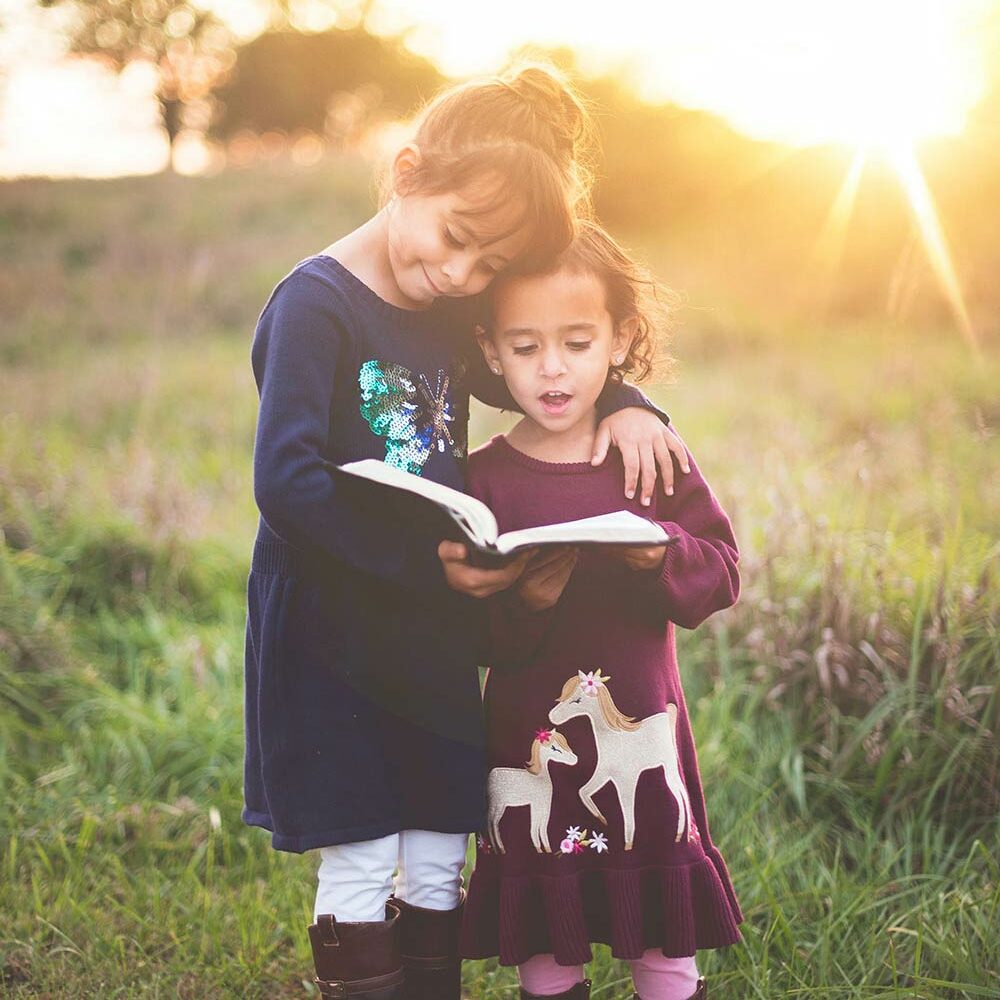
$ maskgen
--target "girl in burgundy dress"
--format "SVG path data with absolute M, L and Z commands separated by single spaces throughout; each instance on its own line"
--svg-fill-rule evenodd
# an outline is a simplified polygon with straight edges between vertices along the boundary
M 461 947 L 465 958 L 499 957 L 501 964 L 518 966 L 522 996 L 586 1000 L 590 991 L 581 966 L 591 958 L 591 942 L 607 942 L 615 956 L 630 962 L 637 999 L 676 1000 L 708 996 L 695 964 L 695 949 L 723 947 L 739 940 L 742 916 L 724 861 L 710 837 L 694 745 L 676 660 L 674 626 L 692 629 L 739 596 L 738 553 L 730 522 L 689 455 L 690 474 L 676 479 L 674 495 L 658 497 L 655 511 L 622 499 L 620 459 L 590 464 L 596 424 L 595 403 L 608 378 L 649 373 L 657 322 L 655 285 L 597 225 L 587 225 L 550 272 L 497 279 L 489 328 L 480 335 L 484 355 L 526 415 L 515 427 L 469 456 L 469 489 L 493 509 L 502 532 L 625 509 L 656 519 L 674 541 L 666 547 L 545 551 L 523 575 L 518 586 L 493 598 L 493 665 L 485 688 L 489 773 L 488 828 L 480 838 L 463 921 Z

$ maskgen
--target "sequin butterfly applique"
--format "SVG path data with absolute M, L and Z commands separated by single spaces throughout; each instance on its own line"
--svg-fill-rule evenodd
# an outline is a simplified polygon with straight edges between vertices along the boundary
M 386 439 L 385 463 L 418 475 L 433 452 L 443 453 L 448 449 L 456 458 L 464 458 L 466 450 L 466 430 L 463 420 L 457 419 L 449 392 L 454 391 L 461 374 L 460 370 L 438 370 L 433 382 L 424 374 L 416 375 L 403 366 L 372 359 L 361 365 L 358 378 L 361 395 L 360 411 L 373 433 Z

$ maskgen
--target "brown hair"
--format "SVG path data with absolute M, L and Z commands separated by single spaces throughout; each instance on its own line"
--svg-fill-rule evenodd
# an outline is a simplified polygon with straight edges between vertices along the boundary
M 537 738 L 532 743 L 530 760 L 526 764 L 526 770 L 533 774 L 538 775 L 542 772 L 541 753 L 542 741 Z M 555 729 L 551 729 L 549 738 L 563 749 L 569 751 L 571 749 L 565 737 Z
M 618 731 L 632 732 L 638 730 L 641 724 L 636 718 L 624 715 L 615 704 L 606 685 L 601 685 L 598 689 L 596 696 L 605 721 L 611 729 Z M 557 700 L 557 704 L 567 700 L 580 688 L 579 676 L 567 679 Z M 589 694 L 583 697 L 591 697 Z
M 589 213 L 590 175 L 587 164 L 592 143 L 590 117 L 574 88 L 552 67 L 527 63 L 496 77 L 464 83 L 445 90 L 424 107 L 417 120 L 413 141 L 421 154 L 418 165 L 407 174 L 407 191 L 431 194 L 459 190 L 486 180 L 493 181 L 475 215 L 485 215 L 513 201 L 523 203 L 523 209 L 511 231 L 527 226 L 532 236 L 517 265 L 534 269 L 547 264 L 570 243 L 576 232 L 576 219 Z
M 658 376 L 665 379 L 675 373 L 676 361 L 665 349 L 674 325 L 673 313 L 682 298 L 658 281 L 646 267 L 620 245 L 596 221 L 579 220 L 577 233 L 570 245 L 553 261 L 535 273 L 552 274 L 565 270 L 573 273 L 592 274 L 604 287 L 606 307 L 616 327 L 635 318 L 636 328 L 627 352 L 621 363 L 610 367 L 610 376 L 620 382 L 628 373 L 635 382 L 647 378 L 655 369 Z M 501 287 L 509 272 L 503 272 L 490 289 L 491 298 Z

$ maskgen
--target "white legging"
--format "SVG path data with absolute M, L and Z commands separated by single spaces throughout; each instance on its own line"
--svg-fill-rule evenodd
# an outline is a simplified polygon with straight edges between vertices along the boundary
M 466 860 L 468 834 L 455 834 L 418 830 L 408 830 L 373 840 L 321 848 L 314 918 L 322 914 L 333 914 L 341 921 L 380 921 L 385 919 L 383 906 L 391 893 L 416 906 L 437 910 L 449 910 L 458 905 L 461 885 L 461 873 Z

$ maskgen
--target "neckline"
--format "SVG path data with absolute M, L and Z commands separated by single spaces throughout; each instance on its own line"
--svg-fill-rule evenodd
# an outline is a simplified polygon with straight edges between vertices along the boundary
M 336 258 L 324 253 L 316 253 L 309 259 L 317 261 L 330 268 L 349 283 L 356 292 L 361 297 L 374 309 L 386 317 L 400 322 L 421 323 L 428 317 L 433 317 L 436 321 L 441 309 L 441 299 L 436 299 L 427 309 L 410 309 L 387 301 Z
M 503 434 L 499 434 L 492 437 L 491 444 L 498 446 L 504 451 L 509 459 L 534 471 L 549 474 L 601 474 L 607 466 L 607 459 L 598 466 L 594 466 L 588 461 L 566 462 L 551 462 L 538 459 L 521 451 L 511 444 Z

